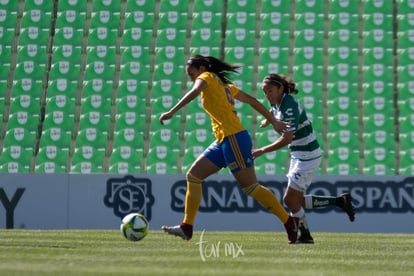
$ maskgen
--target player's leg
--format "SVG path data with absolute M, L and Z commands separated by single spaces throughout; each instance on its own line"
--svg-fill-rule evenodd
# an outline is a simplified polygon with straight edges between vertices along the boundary
M 260 203 L 265 208 L 278 217 L 285 226 L 288 236 L 289 243 L 295 243 L 297 238 L 297 228 L 295 219 L 289 217 L 289 215 L 274 194 L 266 187 L 258 183 L 254 167 L 254 163 L 251 151 L 252 146 L 250 137 L 247 131 L 244 131 L 232 136 L 227 137 L 223 143 L 224 156 L 226 163 L 229 167 L 244 193 L 252 197 Z
M 202 181 L 210 175 L 219 171 L 222 166 L 219 155 L 220 151 L 216 147 L 217 145 L 213 143 L 206 151 L 195 160 L 186 175 L 187 186 L 185 202 L 184 219 L 179 225 L 171 226 L 162 226 L 163 230 L 168 233 L 182 238 L 185 240 L 189 240 L 192 238 L 194 222 L 202 199 Z M 217 165 L 212 161 L 209 159 L 216 160 Z
M 348 193 L 344 193 L 338 196 L 329 196 L 307 195 L 304 196 L 304 201 L 303 205 L 306 209 L 319 208 L 329 206 L 335 206 L 341 208 L 348 216 L 350 221 L 355 221 L 355 214 L 351 195 Z

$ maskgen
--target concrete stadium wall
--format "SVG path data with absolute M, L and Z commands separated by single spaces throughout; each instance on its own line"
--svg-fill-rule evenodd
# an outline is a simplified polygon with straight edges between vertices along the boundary
M 57 229 L 118 229 L 122 217 L 131 212 L 142 212 L 149 220 L 151 229 L 159 229 L 164 224 L 177 224 L 182 220 L 186 185 L 184 175 L 152 175 L 74 174 L 2 174 L 0 184 L 0 228 Z M 316 177 L 314 183 L 308 192 L 324 195 L 336 195 L 346 191 L 351 193 L 356 210 L 356 222 L 350 222 L 346 214 L 337 207 L 307 210 L 309 224 L 312 231 L 331 232 L 387 232 L 414 233 L 414 177 L 388 176 L 325 176 L 321 175 Z M 253 200 L 243 194 L 231 175 L 218 175 L 210 177 L 204 184 L 204 198 L 196 221 L 195 230 L 225 230 L 284 231 L 281 223 L 263 209 Z M 259 176 L 259 180 L 273 191 L 281 199 L 286 183 L 286 176 Z

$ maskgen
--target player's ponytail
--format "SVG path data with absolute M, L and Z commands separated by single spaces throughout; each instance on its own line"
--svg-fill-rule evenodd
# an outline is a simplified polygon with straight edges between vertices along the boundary
M 198 68 L 201 66 L 205 66 L 206 70 L 210 72 L 214 73 L 225 83 L 231 83 L 231 75 L 228 73 L 231 72 L 238 73 L 237 70 L 241 66 L 235 66 L 220 60 L 214 57 L 210 56 L 207 56 L 197 55 L 193 57 L 188 60 L 187 65 L 194 66 Z
M 296 86 L 296 83 L 291 79 L 283 75 L 275 74 L 269 74 L 264 78 L 263 82 L 271 83 L 279 87 L 283 86 L 284 87 L 284 91 L 283 92 L 287 94 L 298 94 L 298 90 Z

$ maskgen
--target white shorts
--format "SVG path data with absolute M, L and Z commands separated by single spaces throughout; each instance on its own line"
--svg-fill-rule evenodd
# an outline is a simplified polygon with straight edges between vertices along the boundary
M 288 181 L 288 186 L 296 190 L 304 192 L 308 189 L 312 182 L 312 180 L 316 173 L 320 165 L 321 161 L 321 157 L 318 158 L 304 161 L 303 160 L 295 159 L 291 158 L 289 171 L 287 175 Z

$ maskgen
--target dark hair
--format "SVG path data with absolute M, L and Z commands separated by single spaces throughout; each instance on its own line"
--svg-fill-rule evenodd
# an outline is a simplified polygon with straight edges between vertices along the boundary
M 273 73 L 266 76 L 263 81 L 265 83 L 271 83 L 279 87 L 283 86 L 284 87 L 284 91 L 283 92 L 287 94 L 298 94 L 298 90 L 296 86 L 296 83 L 291 79 L 283 75 L 275 74 Z
M 240 66 L 235 66 L 220 60 L 214 57 L 210 56 L 195 55 L 188 60 L 187 63 L 188 66 L 193 66 L 197 68 L 197 69 L 201 67 L 201 66 L 205 66 L 206 70 L 210 72 L 214 73 L 225 83 L 231 83 L 231 75 L 228 73 L 231 72 L 238 73 L 236 69 L 240 68 Z

